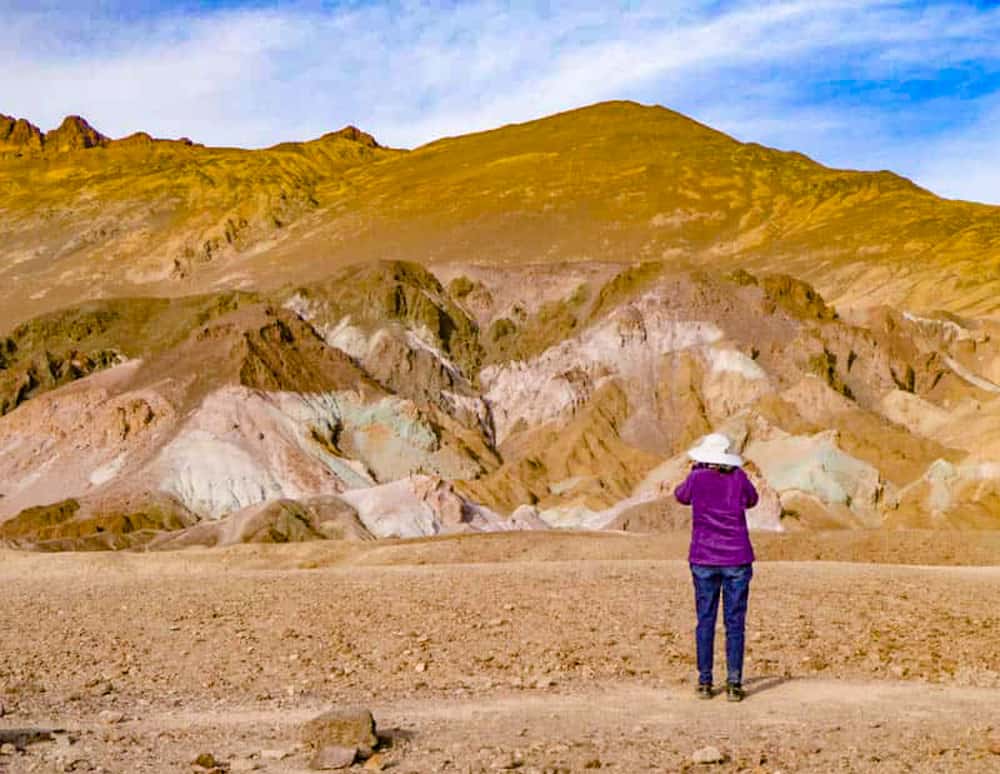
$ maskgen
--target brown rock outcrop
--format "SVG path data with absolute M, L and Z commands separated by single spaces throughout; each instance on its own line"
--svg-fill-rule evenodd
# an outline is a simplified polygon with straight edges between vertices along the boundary
M 106 145 L 109 139 L 95 129 L 83 118 L 79 116 L 74 115 L 66 117 L 58 128 L 44 134 L 44 146 L 46 151 L 57 152 L 63 152 L 86 149 Z
M 42 150 L 43 144 L 43 134 L 39 128 L 22 118 L 18 119 L 0 114 L 0 153 L 5 151 L 14 153 L 33 152 L 38 152 Z

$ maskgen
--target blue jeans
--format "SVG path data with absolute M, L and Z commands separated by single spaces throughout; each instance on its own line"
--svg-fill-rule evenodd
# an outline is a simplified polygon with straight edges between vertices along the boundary
M 744 657 L 745 621 L 748 603 L 749 587 L 753 572 L 752 564 L 733 566 L 717 566 L 690 564 L 694 587 L 697 618 L 696 635 L 697 660 L 700 683 L 713 683 L 714 641 L 716 623 L 721 590 L 726 634 L 727 682 L 741 684 Z

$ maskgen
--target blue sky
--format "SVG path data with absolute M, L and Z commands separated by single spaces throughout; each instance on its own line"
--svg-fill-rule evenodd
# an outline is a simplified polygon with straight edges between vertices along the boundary
M 307 139 L 352 122 L 388 144 L 409 148 L 434 139 L 536 117 L 606 99 L 630 99 L 669 106 L 744 140 L 801 151 L 832 167 L 892 169 L 945 196 L 1000 203 L 1000 2 L 875 0 L 651 1 L 645 0 L 558 0 L 303 2 L 60 0 L 0 0 L 0 48 L 4 53 L 0 112 L 25 117 L 47 130 L 68 113 L 79 113 L 112 137 L 142 129 L 163 137 L 187 136 L 204 143 L 258 147 L 289 139 Z

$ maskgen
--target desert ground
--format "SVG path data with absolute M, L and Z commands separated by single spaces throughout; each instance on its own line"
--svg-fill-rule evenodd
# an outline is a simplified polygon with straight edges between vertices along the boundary
M 396 541 L 253 545 L 156 553 L 0 553 L 3 625 L 0 629 L 0 734 L 8 741 L 0 755 L 0 772 L 191 772 L 198 755 L 212 754 L 220 770 L 282 772 L 308 771 L 309 752 L 301 742 L 301 725 L 328 708 L 358 705 L 373 711 L 383 744 L 367 768 L 407 772 L 521 771 L 986 772 L 1000 768 L 1000 532 L 843 532 L 760 535 L 748 625 L 745 702 L 694 698 L 693 606 L 683 533 L 649 536 L 608 533 L 521 532 Z M 724 759 L 714 764 L 694 763 L 693 753 L 713 745 Z M 716 666 L 718 681 L 724 676 L 721 623 Z M 34 740 L 30 732 L 60 728 L 50 741 Z

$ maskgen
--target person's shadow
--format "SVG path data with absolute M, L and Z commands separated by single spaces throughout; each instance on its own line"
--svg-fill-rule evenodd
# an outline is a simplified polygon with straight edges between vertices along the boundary
M 779 676 L 762 676 L 751 678 L 745 681 L 743 686 L 747 697 L 775 688 L 792 679 L 791 677 Z

